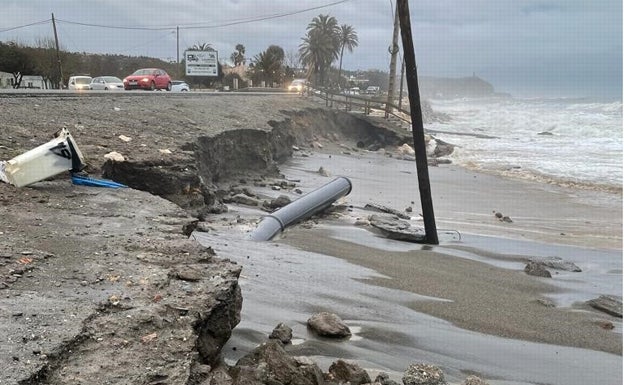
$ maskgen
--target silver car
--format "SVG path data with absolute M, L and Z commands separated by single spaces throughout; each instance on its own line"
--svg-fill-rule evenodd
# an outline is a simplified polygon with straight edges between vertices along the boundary
M 189 86 L 186 82 L 178 80 L 173 80 L 171 81 L 172 85 L 171 91 L 176 92 L 185 92 L 190 90 Z
M 107 90 L 105 91 L 112 90 L 110 91 L 124 90 L 123 80 L 113 76 L 100 76 L 92 79 L 89 89 L 94 90 Z

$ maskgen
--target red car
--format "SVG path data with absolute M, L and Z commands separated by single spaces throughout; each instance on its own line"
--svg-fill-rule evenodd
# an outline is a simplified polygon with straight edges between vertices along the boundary
M 172 85 L 171 78 L 164 70 L 155 68 L 138 69 L 132 74 L 123 79 L 124 88 L 125 90 L 138 89 L 152 90 L 159 89 L 165 89 L 170 92 Z

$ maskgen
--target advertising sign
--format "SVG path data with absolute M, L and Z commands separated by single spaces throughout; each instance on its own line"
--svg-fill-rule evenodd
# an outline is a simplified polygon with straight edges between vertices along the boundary
M 187 76 L 211 76 L 218 77 L 218 53 L 215 49 L 210 51 L 185 51 L 186 73 Z

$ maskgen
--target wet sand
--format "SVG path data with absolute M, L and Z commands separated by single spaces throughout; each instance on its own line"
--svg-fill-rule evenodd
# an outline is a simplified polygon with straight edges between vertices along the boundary
M 554 384 L 621 383 L 622 320 L 596 311 L 581 303 L 602 294 L 622 295 L 621 228 L 621 198 L 594 192 L 574 192 L 524 181 L 512 181 L 467 171 L 452 165 L 429 169 L 441 244 L 433 247 L 388 240 L 352 223 L 372 213 L 362 209 L 368 201 L 401 210 L 410 205 L 416 218 L 420 209 L 414 163 L 372 154 L 338 154 L 334 152 L 296 158 L 280 168 L 287 178 L 294 179 L 305 193 L 332 180 L 317 173 L 321 166 L 333 175 L 347 176 L 353 183 L 353 191 L 342 201 L 351 208 L 337 216 L 324 217 L 311 226 L 293 226 L 271 242 L 250 249 L 223 237 L 209 240 L 211 245 L 244 265 L 243 289 L 244 293 L 243 319 L 229 345 L 238 348 L 232 359 L 263 338 L 259 330 L 270 329 L 280 322 L 289 322 L 302 341 L 292 351 L 318 358 L 341 357 L 362 361 L 366 367 L 401 372 L 410 362 L 423 361 L 440 365 L 451 380 L 460 383 L 468 372 L 476 372 L 493 384 Z M 303 326 L 312 311 L 326 310 L 338 313 L 360 332 L 359 339 L 337 346 L 313 339 Z M 531 277 L 522 272 L 528 257 L 558 256 L 583 268 L 583 273 L 555 272 L 553 279 Z M 498 222 L 491 211 L 496 210 L 512 217 L 513 223 Z M 615 329 L 607 331 L 598 325 L 603 321 L 613 322 Z M 547 307 L 538 300 L 552 301 L 555 307 Z M 239 237 L 250 229 L 239 228 Z

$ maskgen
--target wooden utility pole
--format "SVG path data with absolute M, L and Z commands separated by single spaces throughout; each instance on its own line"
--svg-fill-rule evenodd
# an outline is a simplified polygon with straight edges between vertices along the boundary
M 63 73 L 61 60 L 60 55 L 60 50 L 57 32 L 54 14 L 52 12 L 52 22 L 55 41 L 56 49 L 56 53 L 58 68 L 59 73 L 60 77 L 59 84 L 59 89 L 63 89 Z
M 416 65 L 414 48 L 411 29 L 408 0 L 397 0 L 397 7 L 400 20 L 401 32 L 406 70 L 406 75 L 409 97 L 412 126 L 412 130 L 420 195 L 427 244 L 439 244 L 432 201 L 428 169 L 424 131 Z
M 398 40 L 399 26 L 398 3 L 395 12 L 393 35 L 392 45 L 388 49 L 391 55 L 390 70 L 389 79 L 388 94 L 385 112 L 385 118 L 387 119 L 391 110 L 395 90 L 396 66 L 397 56 L 399 51 Z

